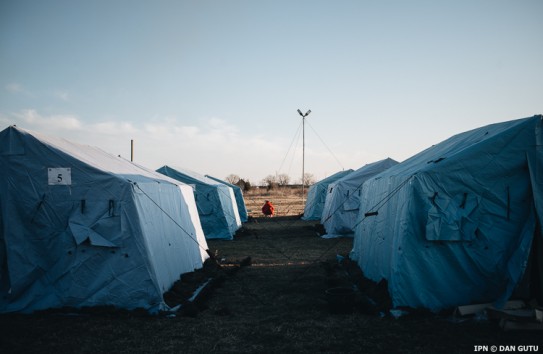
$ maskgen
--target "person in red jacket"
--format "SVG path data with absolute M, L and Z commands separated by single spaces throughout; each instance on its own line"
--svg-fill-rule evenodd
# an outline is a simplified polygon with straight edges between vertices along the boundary
M 274 214 L 274 207 L 270 201 L 266 200 L 264 205 L 262 208 L 262 213 L 267 217 L 272 217 Z

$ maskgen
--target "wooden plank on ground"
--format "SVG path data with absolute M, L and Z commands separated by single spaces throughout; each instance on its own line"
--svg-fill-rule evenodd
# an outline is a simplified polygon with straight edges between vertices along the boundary
M 493 307 L 493 303 L 486 303 L 484 304 L 478 304 L 459 306 L 457 308 L 457 313 L 462 316 L 470 315 L 475 314 L 489 308 Z M 523 308 L 525 305 L 524 301 L 520 300 L 510 300 L 504 305 L 504 309 L 510 310 Z
M 468 305 L 458 306 L 457 309 L 457 313 L 462 316 L 471 315 L 480 312 L 493 305 L 492 304 L 478 304 Z

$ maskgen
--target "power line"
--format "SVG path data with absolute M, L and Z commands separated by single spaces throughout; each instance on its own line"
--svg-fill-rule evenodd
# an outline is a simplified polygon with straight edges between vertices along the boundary
M 339 160 L 327 145 L 324 141 L 319 135 L 309 122 L 308 123 L 308 124 L 312 130 L 319 139 L 324 146 L 326 147 L 330 154 L 331 154 L 342 169 L 343 170 L 345 169 Z
M 286 159 L 291 150 L 292 146 L 294 143 L 294 141 L 298 141 L 298 137 L 299 137 L 302 125 L 302 123 L 300 123 L 290 144 L 286 154 L 285 155 L 282 161 L 278 171 L 282 171 L 281 170 Z

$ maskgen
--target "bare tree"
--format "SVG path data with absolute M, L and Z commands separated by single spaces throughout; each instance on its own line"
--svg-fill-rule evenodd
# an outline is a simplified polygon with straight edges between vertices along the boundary
M 277 176 L 277 182 L 279 185 L 280 186 L 285 186 L 289 184 L 290 182 L 290 176 L 289 176 L 286 174 L 281 174 Z
M 263 185 L 266 185 L 268 190 L 276 188 L 277 186 L 278 185 L 276 176 L 272 175 L 269 175 L 263 179 L 262 182 Z
M 226 177 L 226 181 L 231 184 L 237 184 L 239 182 L 240 178 L 239 176 L 234 174 L 231 174 Z
M 303 181 L 301 182 L 305 185 L 303 186 L 309 186 L 315 183 L 315 179 L 313 175 L 314 174 L 309 173 L 305 173 L 303 177 Z

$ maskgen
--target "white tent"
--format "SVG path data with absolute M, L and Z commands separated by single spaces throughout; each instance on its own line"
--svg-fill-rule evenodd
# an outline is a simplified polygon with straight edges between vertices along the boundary
M 368 164 L 330 184 L 327 191 L 321 219 L 321 223 L 324 227 L 327 233 L 323 238 L 330 238 L 343 236 L 354 237 L 354 228 L 359 211 L 360 205 L 360 197 L 363 183 L 367 180 L 399 163 L 392 159 L 388 158 L 383 160 Z
M 304 207 L 304 213 L 302 219 L 305 220 L 320 220 L 322 214 L 326 196 L 327 189 L 329 184 L 347 175 L 354 171 L 351 169 L 344 171 L 340 171 L 310 186 L 308 191 L 306 203 Z
M 193 188 L 197 207 L 205 237 L 208 239 L 221 239 L 232 240 L 235 233 L 242 225 L 238 210 L 234 193 L 232 188 L 220 182 L 216 181 L 190 170 L 165 165 L 157 170 L 157 171 L 178 181 L 191 185 Z
M 0 133 L 0 312 L 26 312 L 55 307 L 80 307 L 108 305 L 126 309 L 143 308 L 151 312 L 167 308 L 162 296 L 181 275 L 201 267 L 206 257 L 207 245 L 200 224 L 191 188 L 152 171 L 147 170 L 98 149 L 35 133 L 11 126 Z
M 394 306 L 420 307 L 436 311 L 461 305 L 492 302 L 499 306 L 523 288 L 520 284 L 530 284 L 527 297 L 542 295 L 543 255 L 541 228 L 543 217 L 543 149 L 543 128 L 542 115 L 534 117 L 494 124 L 459 134 L 429 148 L 382 173 L 378 177 L 365 182 L 362 189 L 362 203 L 366 208 L 360 211 L 351 258 L 357 262 L 367 277 L 376 281 L 386 279 Z
M 241 222 L 247 222 L 248 219 L 248 215 L 243 195 L 243 193 L 240 187 L 209 175 L 205 175 L 205 177 L 209 178 L 217 182 L 219 182 L 228 186 L 232 188 L 233 189 L 236 202 Z

